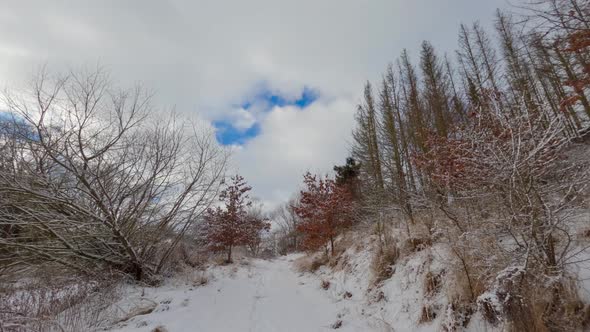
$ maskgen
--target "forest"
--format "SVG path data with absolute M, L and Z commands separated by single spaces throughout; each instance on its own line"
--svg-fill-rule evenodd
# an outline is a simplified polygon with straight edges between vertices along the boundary
M 299 274 L 321 279 L 320 292 L 342 287 L 339 297 L 356 299 L 360 287 L 368 304 L 359 305 L 364 313 L 382 307 L 402 305 L 406 295 L 394 292 L 405 272 L 418 277 L 411 284 L 419 288 L 415 313 L 410 315 L 411 327 L 395 327 L 402 319 L 378 318 L 389 326 L 373 330 L 476 331 L 485 326 L 488 331 L 583 331 L 590 328 L 590 297 L 587 293 L 590 242 L 590 2 L 581 0 L 541 0 L 516 4 L 495 14 L 492 31 L 477 22 L 458 25 L 458 49 L 453 53 L 438 52 L 435 41 L 423 41 L 417 49 L 406 49 L 384 69 L 379 81 L 365 83 L 355 115 L 349 150 L 331 174 L 302 173 L 299 190 L 288 201 L 270 210 L 251 195 L 252 186 L 230 165 L 231 150 L 216 143 L 214 129 L 180 113 L 156 110 L 151 92 L 141 85 L 121 90 L 103 67 L 57 74 L 43 67 L 26 90 L 6 90 L 1 98 L 7 111 L 0 113 L 0 331 L 72 331 L 125 328 L 124 323 L 159 310 L 163 302 L 112 321 L 121 286 L 156 289 L 181 276 L 190 275 L 191 288 L 208 287 L 229 271 L 254 264 L 248 260 L 292 260 Z M 368 330 L 348 325 L 340 315 L 329 329 Z M 162 326 L 150 331 L 167 331 Z M 415 262 L 419 272 L 410 269 Z

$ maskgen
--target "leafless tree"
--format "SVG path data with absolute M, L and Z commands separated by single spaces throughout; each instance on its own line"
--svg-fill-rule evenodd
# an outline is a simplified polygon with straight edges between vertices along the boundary
M 279 250 L 281 253 L 285 253 L 289 251 L 296 251 L 300 249 L 299 246 L 300 240 L 297 228 L 300 222 L 300 219 L 295 212 L 293 207 L 296 203 L 298 199 L 296 198 L 292 198 L 287 202 L 277 207 L 271 214 L 271 220 L 273 220 L 277 228 L 278 229 L 274 232 L 279 234 Z
M 10 116 L 10 129 L 2 137 L 0 149 L 11 151 L 0 162 L 0 240 L 0 259 L 11 265 L 32 264 L 49 261 L 87 272 L 105 267 L 131 274 L 139 280 L 161 272 L 167 260 L 192 222 L 204 212 L 214 199 L 224 172 L 227 155 L 225 150 L 218 146 L 211 132 L 204 127 L 185 121 L 171 113 L 166 115 L 154 111 L 151 102 L 152 96 L 139 86 L 127 91 L 115 88 L 104 70 L 97 68 L 53 77 L 45 70 L 40 71 L 29 91 L 3 93 Z
M 566 131 L 565 115 L 541 117 L 535 114 L 527 114 L 525 102 L 522 109 L 512 113 L 507 111 L 497 102 L 488 102 L 489 108 L 481 109 L 469 125 L 460 131 L 456 138 L 440 140 L 431 144 L 432 148 L 424 160 L 430 175 L 431 184 L 446 190 L 436 190 L 440 196 L 431 199 L 432 204 L 447 218 L 438 220 L 436 233 L 447 242 L 460 270 L 464 272 L 468 285 L 467 297 L 474 301 L 496 279 L 506 275 L 503 271 L 518 271 L 520 289 L 512 289 L 513 295 L 521 296 L 521 290 L 545 287 L 553 291 L 567 284 L 567 265 L 575 262 L 583 250 L 575 240 L 576 216 L 588 189 L 589 166 L 587 159 L 576 155 L 576 144 L 572 142 Z M 548 305 L 546 314 L 557 319 L 563 304 L 559 294 L 548 291 L 543 301 Z

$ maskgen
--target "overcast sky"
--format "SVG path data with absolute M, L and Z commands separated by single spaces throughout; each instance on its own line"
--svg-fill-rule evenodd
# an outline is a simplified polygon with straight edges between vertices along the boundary
M 46 64 L 52 70 L 100 63 L 111 71 L 113 79 L 124 87 L 138 81 L 157 92 L 156 103 L 162 107 L 175 106 L 178 112 L 198 115 L 217 127 L 219 144 L 235 145 L 232 163 L 254 188 L 254 194 L 271 206 L 285 200 L 295 192 L 305 170 L 325 173 L 347 157 L 353 121 L 353 114 L 365 81 L 378 79 L 388 64 L 406 47 L 416 57 L 422 40 L 429 40 L 442 52 L 451 52 L 456 48 L 459 23 L 478 20 L 489 27 L 497 7 L 507 7 L 505 0 L 296 0 L 175 1 L 137 0 L 54 1 L 1 0 L 0 5 L 0 84 L 11 86 L 22 84 L 40 64 Z

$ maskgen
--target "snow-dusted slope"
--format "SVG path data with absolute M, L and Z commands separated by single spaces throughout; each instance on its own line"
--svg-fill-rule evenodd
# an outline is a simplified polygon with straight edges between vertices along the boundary
M 268 261 L 256 259 L 227 266 L 215 266 L 206 271 L 210 282 L 201 286 L 194 286 L 200 281 L 198 272 L 191 276 L 170 280 L 163 286 L 156 288 L 133 288 L 121 305 L 130 309 L 130 303 L 156 303 L 156 308 L 152 313 L 135 317 L 116 326 L 112 331 L 151 331 L 158 326 L 164 326 L 168 332 L 187 331 L 220 332 L 248 331 L 257 332 L 308 332 L 337 330 L 342 331 L 420 331 L 429 332 L 440 331 L 442 326 L 448 324 L 449 318 L 444 313 L 448 304 L 444 296 L 428 297 L 423 292 L 425 272 L 438 270 L 435 248 L 417 253 L 399 263 L 393 276 L 377 287 L 371 285 L 371 238 L 365 238 L 364 245 L 350 248 L 343 253 L 340 265 L 333 268 L 323 267 L 314 273 L 299 273 L 295 268 L 296 260 L 303 256 L 296 254 Z M 419 323 L 422 307 L 428 303 L 438 308 L 439 315 L 430 322 Z M 485 328 L 476 313 L 467 331 L 479 331 Z M 324 281 L 330 282 L 328 289 L 321 288 Z

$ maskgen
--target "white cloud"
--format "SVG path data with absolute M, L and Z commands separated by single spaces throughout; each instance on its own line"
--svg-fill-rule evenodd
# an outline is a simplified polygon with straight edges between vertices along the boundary
M 358 100 L 364 81 L 378 79 L 385 67 L 406 47 L 416 56 L 421 40 L 428 39 L 443 50 L 450 51 L 456 46 L 458 23 L 480 19 L 489 23 L 497 6 L 504 5 L 505 0 L 476 1 L 470 0 L 321 0 L 184 1 L 128 0 L 80 1 L 4 0 L 0 7 L 0 85 L 26 80 L 34 67 L 46 62 L 53 69 L 100 62 L 110 68 L 116 81 L 124 85 L 140 81 L 157 92 L 157 102 L 163 106 L 174 105 L 179 112 L 190 113 L 199 112 L 204 119 L 213 120 L 222 117 L 231 119 L 236 127 L 246 128 L 255 121 L 261 121 L 261 135 L 236 152 L 236 161 L 255 188 L 255 194 L 268 201 L 277 201 L 290 194 L 304 169 L 328 170 L 346 157 L 346 141 L 351 130 L 354 105 Z M 275 109 L 269 113 L 263 112 L 263 105 L 256 105 L 247 111 L 235 106 L 252 99 L 261 85 L 291 98 L 297 97 L 305 86 L 318 89 L 321 99 L 304 112 L 288 107 Z
M 236 129 L 241 130 L 246 130 L 251 127 L 256 123 L 256 119 L 253 113 L 248 111 L 243 108 L 239 108 L 234 110 L 234 111 L 230 113 L 230 119 L 228 119 L 233 125 Z
M 249 142 L 239 150 L 235 151 L 234 160 L 235 165 L 243 175 L 252 183 L 256 185 L 255 193 L 263 195 L 262 199 L 273 205 L 290 197 L 296 190 L 304 172 L 308 170 L 322 174 L 331 171 L 332 166 L 343 162 L 348 153 L 347 148 L 353 121 L 354 101 L 349 99 L 339 99 L 328 101 L 320 99 L 304 110 L 292 106 L 284 107 L 276 107 L 263 119 L 261 124 L 262 130 L 261 134 Z

